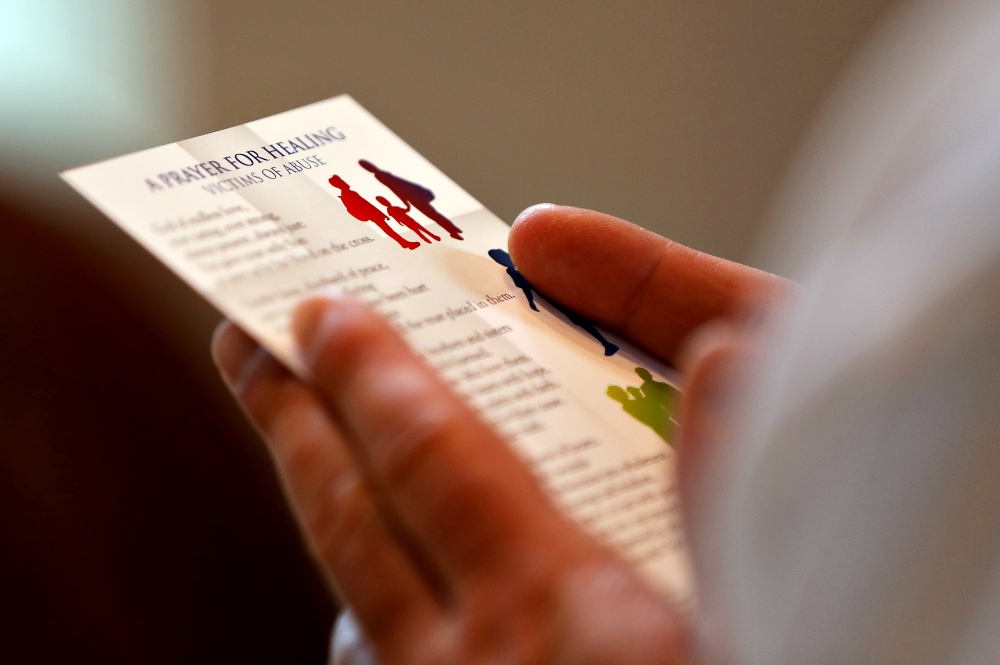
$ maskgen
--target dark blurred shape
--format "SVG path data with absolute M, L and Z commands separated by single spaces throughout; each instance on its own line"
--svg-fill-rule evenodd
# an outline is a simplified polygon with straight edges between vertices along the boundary
M 196 378 L 109 278 L 66 241 L 45 230 L 52 228 L 0 205 L 0 615 L 0 658 L 3 662 L 116 663 L 323 663 L 334 607 L 300 540 L 263 446 L 249 428 L 240 429 L 198 388 Z

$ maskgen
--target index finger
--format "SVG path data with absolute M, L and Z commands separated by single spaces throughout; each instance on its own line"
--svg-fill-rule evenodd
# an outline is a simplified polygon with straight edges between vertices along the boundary
M 528 568 L 545 569 L 544 559 L 556 562 L 565 557 L 555 550 L 579 543 L 581 535 L 552 505 L 531 472 L 507 444 L 427 366 L 383 319 L 360 302 L 344 299 L 308 301 L 297 310 L 293 326 L 314 380 L 314 386 L 339 423 L 382 498 L 402 524 L 456 583 L 474 576 L 504 577 L 520 574 L 529 558 L 537 564 Z
M 509 251 L 519 270 L 546 295 L 602 325 L 620 333 L 663 358 L 672 361 L 689 332 L 711 319 L 737 315 L 785 292 L 790 283 L 780 277 L 688 248 L 620 219 L 590 210 L 542 204 L 523 211 L 510 232 Z

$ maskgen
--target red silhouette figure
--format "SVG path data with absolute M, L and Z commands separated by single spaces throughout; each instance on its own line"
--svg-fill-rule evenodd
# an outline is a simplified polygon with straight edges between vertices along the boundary
M 462 240 L 462 230 L 432 206 L 431 202 L 436 197 L 432 191 L 420 185 L 406 180 L 386 171 L 381 170 L 370 162 L 362 159 L 358 161 L 361 167 L 375 175 L 376 179 L 392 191 L 403 202 L 411 205 L 437 224 L 457 240 Z
M 425 242 L 429 243 L 432 241 L 425 236 L 429 236 L 436 241 L 441 241 L 439 237 L 428 230 L 407 214 L 411 208 L 408 202 L 406 208 L 394 206 L 385 198 L 381 196 L 377 196 L 376 201 L 386 207 L 388 215 L 394 219 L 399 224 L 408 228 L 413 231 Z
M 410 241 L 397 234 L 389 225 L 387 215 L 381 211 L 355 191 L 339 176 L 333 175 L 329 180 L 330 184 L 341 191 L 340 198 L 348 212 L 359 221 L 365 222 L 372 221 L 385 233 L 402 247 L 408 249 L 416 249 L 421 244 Z

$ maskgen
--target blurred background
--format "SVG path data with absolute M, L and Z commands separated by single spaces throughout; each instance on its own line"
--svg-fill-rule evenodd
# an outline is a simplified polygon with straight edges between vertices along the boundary
M 438 2 L 205 0 L 0 0 L 0 615 L 0 646 L 6 662 L 322 662 L 335 604 L 302 547 L 265 451 L 227 395 L 211 365 L 207 343 L 220 316 L 60 181 L 57 170 L 220 129 L 346 91 L 508 223 L 529 204 L 545 201 L 587 207 L 618 215 L 705 252 L 745 261 L 797 145 L 839 74 L 893 2 L 889 0 L 702 0 Z

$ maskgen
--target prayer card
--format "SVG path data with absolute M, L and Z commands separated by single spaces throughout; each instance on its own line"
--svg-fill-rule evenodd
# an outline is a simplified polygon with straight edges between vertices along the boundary
M 65 171 L 63 178 L 300 376 L 304 376 L 289 329 L 290 312 L 305 298 L 338 291 L 366 301 L 396 328 L 433 368 L 516 448 L 557 502 L 585 528 L 636 565 L 664 591 L 690 601 L 691 583 L 673 478 L 673 439 L 678 400 L 677 375 L 670 368 L 541 293 L 518 271 L 507 252 L 508 226 L 400 139 L 350 97 L 344 95 L 219 132 Z

